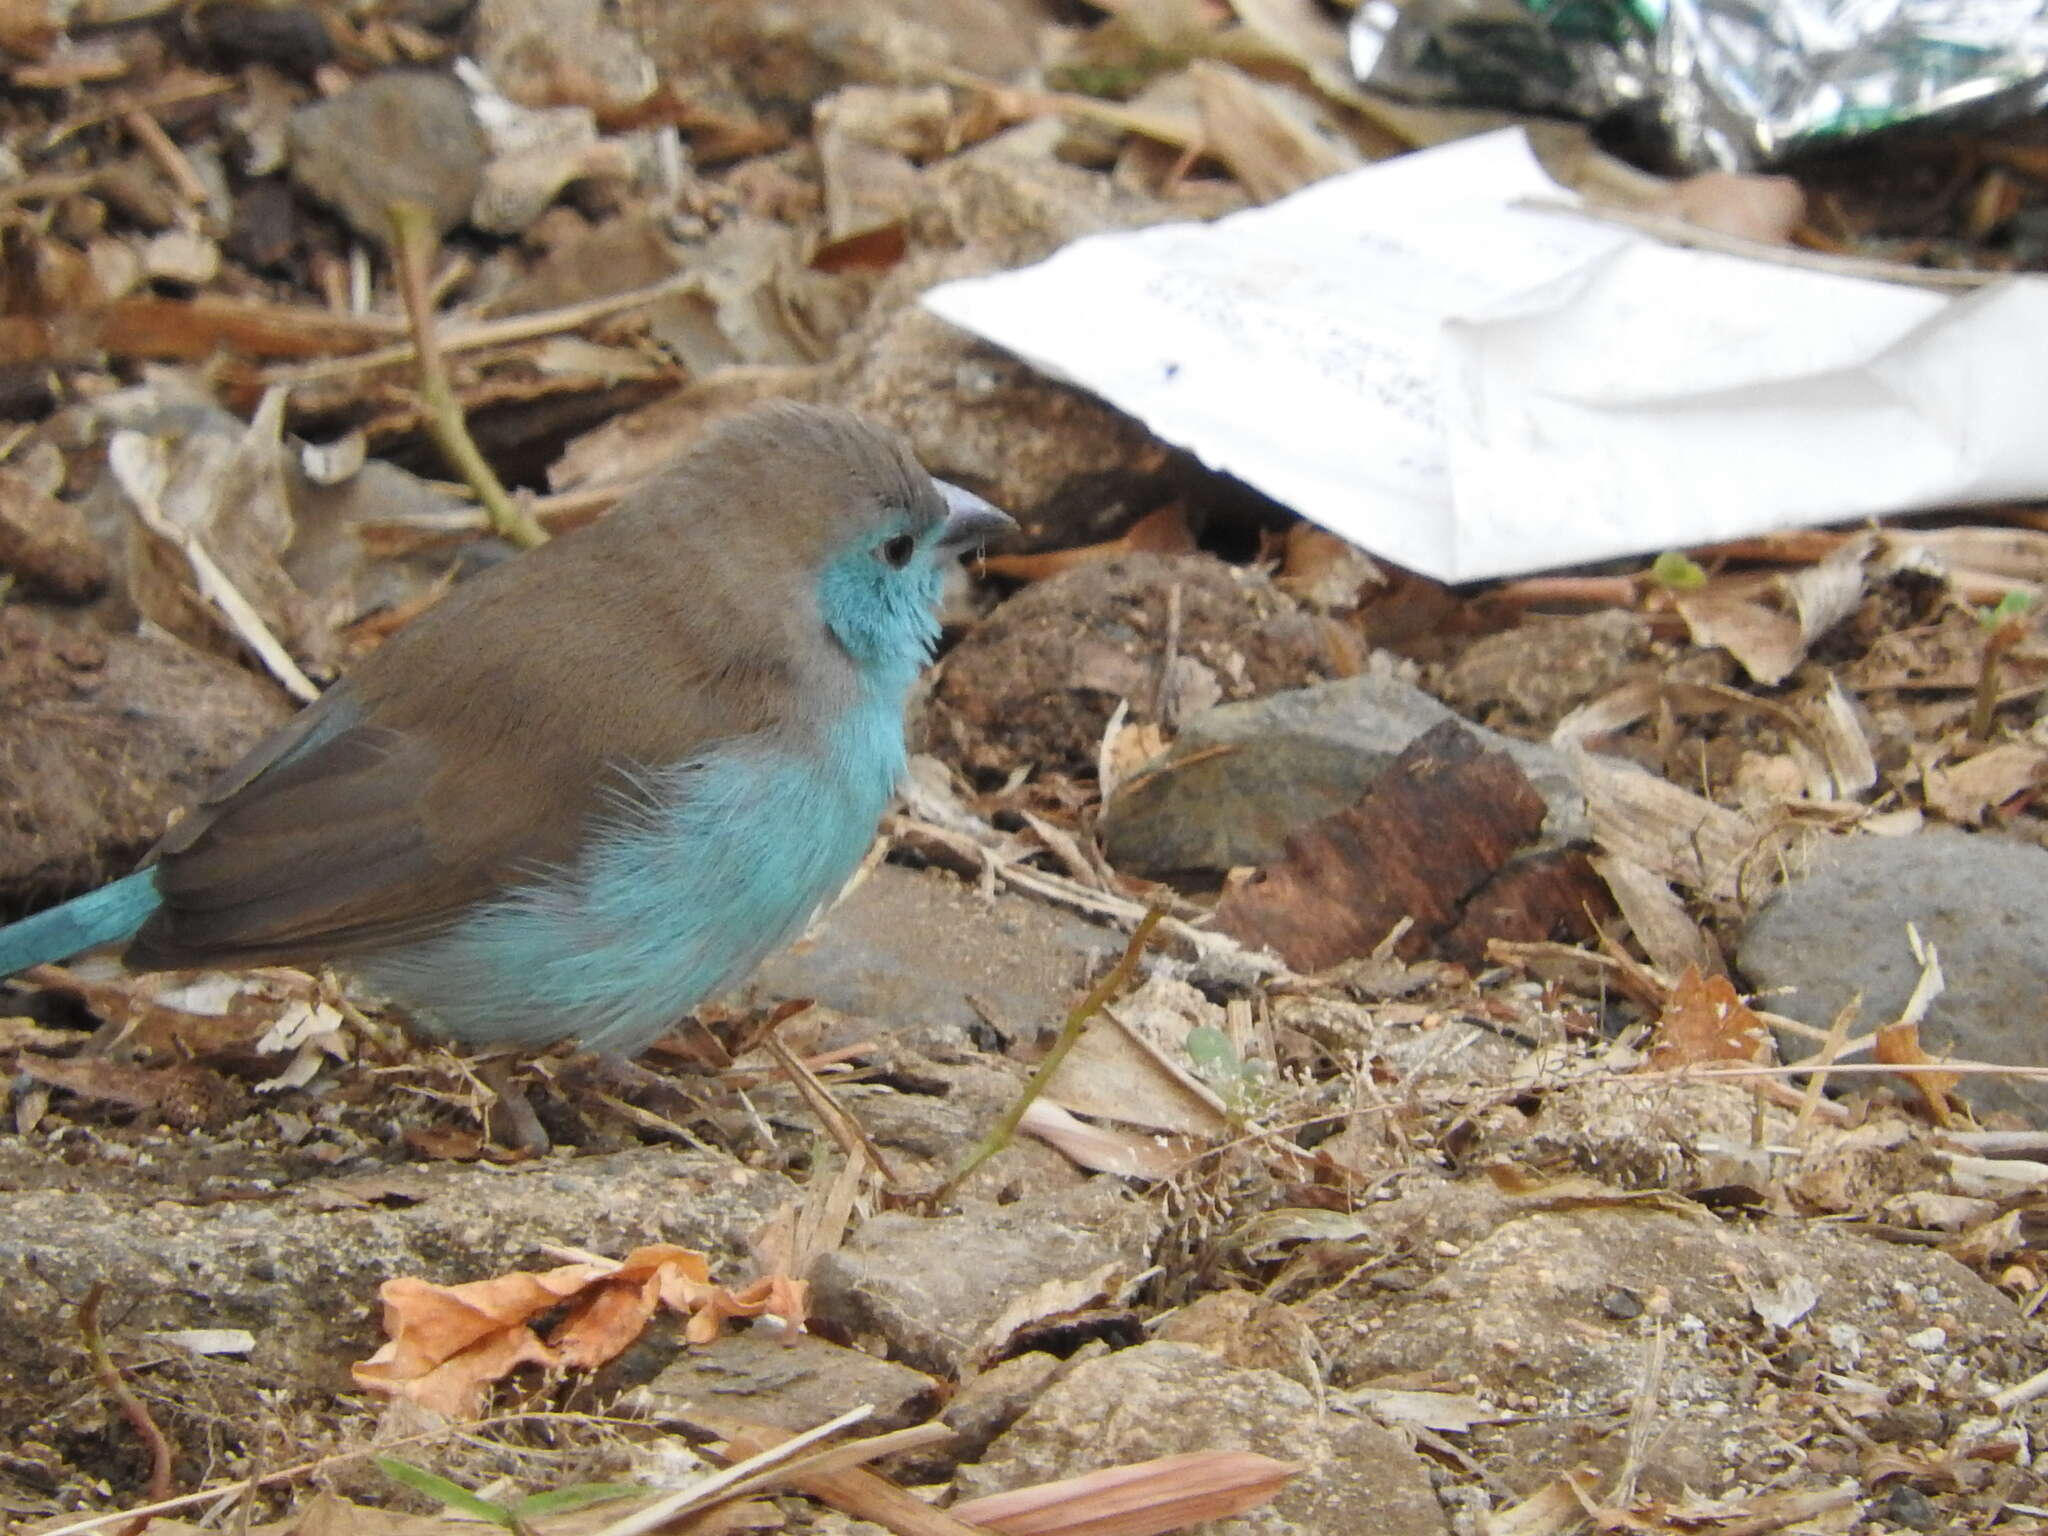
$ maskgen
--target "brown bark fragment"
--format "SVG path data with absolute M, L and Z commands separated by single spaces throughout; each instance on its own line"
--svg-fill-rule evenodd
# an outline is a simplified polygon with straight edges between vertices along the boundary
M 1456 925 L 1466 902 L 1541 826 L 1546 809 L 1540 796 L 1505 753 L 1487 751 L 1457 722 L 1447 720 L 1414 741 L 1354 807 L 1309 825 L 1287 838 L 1285 857 L 1251 882 L 1228 891 L 1216 914 L 1217 927 L 1248 943 L 1270 947 L 1297 970 L 1315 971 L 1370 952 L 1404 915 L 1415 922 L 1399 949 L 1409 959 L 1429 951 L 1437 937 Z

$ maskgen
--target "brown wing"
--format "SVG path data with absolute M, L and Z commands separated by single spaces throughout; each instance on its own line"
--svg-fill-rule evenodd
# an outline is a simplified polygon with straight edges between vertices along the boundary
M 161 907 L 129 945 L 130 964 L 163 967 L 218 963 L 253 963 L 341 955 L 437 928 L 498 883 L 485 860 L 449 858 L 433 844 L 421 812 L 440 770 L 432 744 L 421 737 L 363 722 L 358 702 L 344 689 L 331 694 L 258 749 L 172 830 L 155 851 Z

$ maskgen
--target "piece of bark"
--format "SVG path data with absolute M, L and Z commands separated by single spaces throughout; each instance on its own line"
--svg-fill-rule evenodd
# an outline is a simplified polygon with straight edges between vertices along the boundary
M 1537 837 L 1545 815 L 1544 801 L 1506 753 L 1482 750 L 1474 736 L 1455 721 L 1444 721 L 1414 741 L 1355 806 L 1305 827 L 1287 838 L 1285 856 L 1260 876 L 1227 892 L 1216 913 L 1216 927 L 1249 944 L 1269 947 L 1297 971 L 1317 971 L 1372 951 L 1402 917 L 1415 924 L 1397 948 L 1404 958 L 1417 958 L 1458 923 L 1467 902 L 1521 846 Z
M 1487 946 L 1491 940 L 1587 942 L 1597 937 L 1596 922 L 1617 912 L 1612 895 L 1581 849 L 1557 849 L 1513 860 L 1467 900 L 1457 921 L 1437 940 L 1438 955 L 1478 970 L 1488 963 Z

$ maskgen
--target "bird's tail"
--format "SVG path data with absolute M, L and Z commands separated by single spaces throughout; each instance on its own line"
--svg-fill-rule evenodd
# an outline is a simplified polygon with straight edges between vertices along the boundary
M 10 976 L 31 966 L 62 960 L 80 952 L 129 937 L 160 904 L 153 868 L 145 869 L 54 908 L 0 929 L 0 977 Z

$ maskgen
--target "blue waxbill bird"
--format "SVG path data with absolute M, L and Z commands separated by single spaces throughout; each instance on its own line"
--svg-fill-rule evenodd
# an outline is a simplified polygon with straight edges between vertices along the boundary
M 897 436 L 835 409 L 781 403 L 738 418 L 626 498 L 608 517 L 461 585 L 228 771 L 132 876 L 0 931 L 0 976 L 126 938 L 126 962 L 142 969 L 338 961 L 438 1031 L 469 1041 L 535 1044 L 569 1038 L 616 1057 L 640 1051 L 702 1000 L 738 983 L 842 887 L 867 849 L 905 763 L 903 716 L 908 688 L 933 649 L 944 564 L 1015 524 L 985 501 L 929 477 Z

